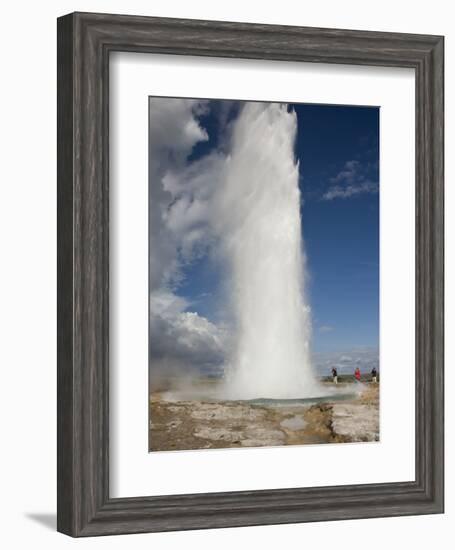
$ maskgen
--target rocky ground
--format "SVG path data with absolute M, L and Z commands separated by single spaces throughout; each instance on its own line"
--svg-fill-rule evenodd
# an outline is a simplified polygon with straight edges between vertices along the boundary
M 152 393 L 150 400 L 150 421 L 149 444 L 150 451 L 161 451 L 241 447 L 251 447 L 373 441 L 379 441 L 379 384 L 365 383 L 357 385 L 350 382 L 337 386 L 337 392 L 348 392 L 352 395 L 346 400 L 327 400 L 319 403 L 309 404 L 294 403 L 275 405 L 240 401 L 166 400 L 166 395 L 159 392 Z

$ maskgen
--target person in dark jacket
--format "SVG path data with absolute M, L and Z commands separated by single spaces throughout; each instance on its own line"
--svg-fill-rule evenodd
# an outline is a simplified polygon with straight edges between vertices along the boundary
M 377 371 L 375 367 L 374 366 L 371 372 L 372 380 L 373 383 L 377 383 Z
M 331 373 L 332 371 L 332 375 L 333 383 L 336 384 L 338 383 L 338 379 L 337 370 L 335 367 L 333 367 Z

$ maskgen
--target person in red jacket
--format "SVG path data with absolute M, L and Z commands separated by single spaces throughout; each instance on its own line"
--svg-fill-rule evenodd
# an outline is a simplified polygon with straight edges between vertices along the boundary
M 361 379 L 361 377 L 360 368 L 359 370 L 358 366 L 355 370 L 354 374 L 355 378 L 359 383 Z

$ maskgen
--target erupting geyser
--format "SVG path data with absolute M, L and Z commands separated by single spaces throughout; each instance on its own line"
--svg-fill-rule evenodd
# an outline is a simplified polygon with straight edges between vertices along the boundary
M 281 399 L 313 397 L 320 393 L 318 384 L 313 374 L 310 355 L 311 321 L 305 294 L 304 252 L 301 231 L 299 169 L 294 153 L 297 125 L 297 115 L 285 105 L 273 103 L 248 103 L 243 107 L 233 129 L 231 153 L 227 161 L 226 179 L 218 198 L 220 208 L 226 213 L 218 220 L 218 228 L 227 261 L 235 329 L 233 351 L 226 369 L 226 396 L 232 399 L 272 398 Z

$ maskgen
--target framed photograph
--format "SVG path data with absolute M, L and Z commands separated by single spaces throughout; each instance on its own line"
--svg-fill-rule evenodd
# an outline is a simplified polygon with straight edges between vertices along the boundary
M 149 101 L 149 197 L 150 320 L 149 373 L 150 400 L 149 451 L 155 451 L 379 441 L 379 107 L 153 97 Z
M 82 13 L 74 13 L 58 19 L 58 531 L 73 536 L 85 536 L 437 513 L 443 513 L 443 37 L 434 36 Z

